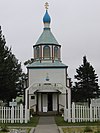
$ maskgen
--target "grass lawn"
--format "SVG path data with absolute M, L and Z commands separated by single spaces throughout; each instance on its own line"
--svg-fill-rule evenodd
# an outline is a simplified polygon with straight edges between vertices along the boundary
M 86 132 L 91 133 L 100 133 L 100 122 L 80 122 L 74 123 L 70 122 L 72 123 L 65 122 L 63 117 L 59 116 L 55 116 L 55 119 L 57 126 L 62 126 L 62 129 L 64 133 L 82 133 Z M 91 130 L 91 132 L 88 131 Z M 64 126 L 66 127 L 63 127 Z
M 30 128 L 28 127 L 27 129 L 27 127 L 23 129 L 24 128 L 15 128 L 11 127 L 13 128 L 8 128 L 8 131 L 1 131 L 0 129 L 0 133 L 7 133 L 12 132 L 21 131 L 27 133 L 29 133 L 31 129 L 31 126 Z
M 60 116 L 55 116 L 55 120 L 57 125 L 60 126 L 100 126 L 100 122 L 78 122 L 74 123 L 70 122 L 70 123 L 64 121 L 64 118 Z
M 100 128 L 96 127 L 92 127 L 88 126 L 90 127 L 72 127 L 62 128 L 63 132 L 66 133 L 100 133 Z M 89 129 L 89 130 L 88 131 L 88 129 Z
M 36 127 L 37 123 L 38 125 L 39 116 L 33 116 L 29 122 L 27 123 L 21 123 L 23 124 L 19 123 L 12 123 L 14 124 L 10 123 L 7 123 L 3 124 L 5 123 L 0 123 L 0 128 L 2 125 L 11 126 L 17 127 L 15 126 L 20 127 Z

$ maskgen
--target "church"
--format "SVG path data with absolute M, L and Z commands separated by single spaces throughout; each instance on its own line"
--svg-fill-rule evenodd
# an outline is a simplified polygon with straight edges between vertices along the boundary
M 48 12 L 48 3 L 46 3 L 45 6 L 46 10 L 43 18 L 43 22 L 44 26 L 43 31 L 42 33 L 33 47 L 33 51 L 34 59 L 33 63 L 32 63 L 27 66 L 28 76 L 28 87 L 25 92 L 25 104 L 28 109 L 34 109 L 34 112 L 38 114 L 43 113 L 53 112 L 54 113 L 59 114 L 60 110 L 63 108 L 70 108 L 71 104 L 71 97 L 70 82 L 70 78 L 68 78 L 68 75 L 67 70 L 68 66 L 62 63 L 61 54 L 61 46 L 52 33 L 50 26 L 51 20 L 51 18 Z

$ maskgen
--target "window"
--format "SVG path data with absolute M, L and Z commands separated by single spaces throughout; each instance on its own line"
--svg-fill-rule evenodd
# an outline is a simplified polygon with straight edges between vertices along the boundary
M 36 57 L 39 58 L 39 47 L 36 47 Z
M 31 99 L 35 99 L 35 96 L 31 96 Z
M 43 51 L 43 57 L 46 58 L 50 58 L 50 47 L 48 46 L 44 46 Z
M 54 48 L 54 58 L 58 58 L 58 47 L 56 45 Z

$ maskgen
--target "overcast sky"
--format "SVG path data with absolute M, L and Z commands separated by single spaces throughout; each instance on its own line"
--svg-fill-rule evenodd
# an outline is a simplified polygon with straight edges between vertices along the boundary
M 27 60 L 33 57 L 33 51 L 32 47 L 36 42 L 43 30 L 43 24 L 42 19 L 44 15 L 45 11 L 44 5 L 46 1 L 47 2 L 49 3 L 49 16 L 50 14 L 52 20 L 51 24 L 51 28 L 52 32 L 59 43 L 62 47 L 61 54 L 62 52 L 62 62 L 68 66 L 68 71 L 69 77 L 73 78 L 76 73 L 76 68 L 78 68 L 82 63 L 82 59 L 85 54 L 87 56 L 87 60 L 91 63 L 95 70 L 98 76 L 100 77 L 100 0 L 47 0 L 49 1 L 41 0 L 0 0 L 0 24 L 2 27 L 3 34 L 4 34 L 6 39 L 7 45 L 12 47 L 12 51 L 15 55 L 22 63 Z

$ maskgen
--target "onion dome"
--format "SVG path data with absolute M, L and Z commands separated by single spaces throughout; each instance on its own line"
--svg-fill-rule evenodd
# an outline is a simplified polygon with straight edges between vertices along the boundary
M 51 19 L 49 15 L 47 9 L 46 12 L 43 18 L 43 22 L 46 23 L 50 23 L 51 21 Z
M 46 10 L 45 14 L 43 18 L 44 28 L 43 32 L 36 43 L 36 45 L 45 44 L 52 44 L 59 45 L 59 44 L 53 35 L 50 29 L 50 25 L 51 19 L 48 13 L 48 3 L 45 3 L 45 6 Z

